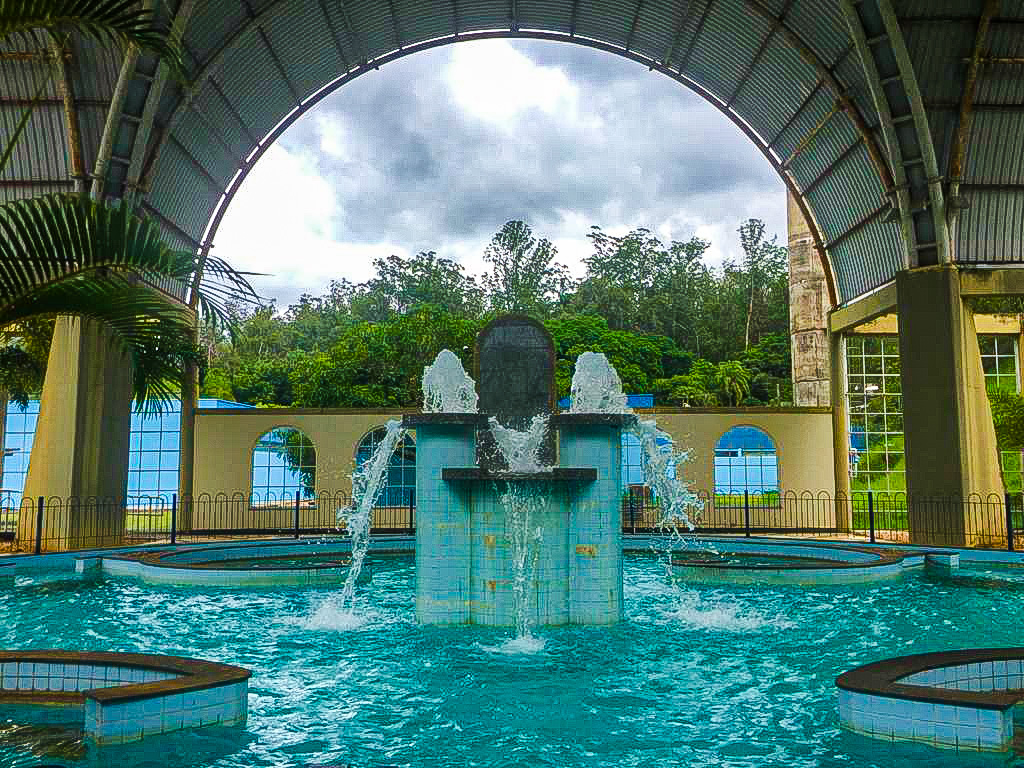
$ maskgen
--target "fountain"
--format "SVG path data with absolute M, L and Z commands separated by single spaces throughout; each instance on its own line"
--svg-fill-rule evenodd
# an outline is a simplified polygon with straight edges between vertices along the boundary
M 404 416 L 403 426 L 417 429 L 417 615 L 420 623 L 516 626 L 523 635 L 530 626 L 558 624 L 609 624 L 619 621 L 622 612 L 621 497 L 621 429 L 635 421 L 634 415 L 610 410 L 554 414 L 554 351 L 551 337 L 541 324 L 524 316 L 499 316 L 478 334 L 475 353 L 480 412 L 434 411 Z

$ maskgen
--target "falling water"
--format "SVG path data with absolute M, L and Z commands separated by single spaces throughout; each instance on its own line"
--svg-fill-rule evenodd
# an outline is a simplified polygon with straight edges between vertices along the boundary
M 464 413 L 477 413 L 478 398 L 474 381 L 465 371 L 460 360 L 451 350 L 443 349 L 437 356 L 433 364 L 425 367 L 422 379 L 423 407 L 425 412 Z
M 527 430 L 519 431 L 503 426 L 492 416 L 489 420 L 489 427 L 497 445 L 508 466 L 509 471 L 517 473 L 534 473 L 541 472 L 549 468 L 542 464 L 539 456 L 541 447 L 548 430 L 548 415 L 540 414 L 533 417 Z
M 681 547 L 690 546 L 694 527 L 689 512 L 703 509 L 703 502 L 677 477 L 677 467 L 688 460 L 688 453 L 676 450 L 672 437 L 658 428 L 655 420 L 636 420 L 626 428 L 640 443 L 644 476 L 653 489 L 660 508 L 656 525 L 663 535 L 655 550 L 670 579 L 673 573 L 671 564 L 673 551 Z M 632 413 L 617 373 L 604 354 L 584 352 L 577 360 L 571 387 L 572 399 L 570 411 L 576 413 Z M 715 549 L 705 544 L 708 549 Z
M 516 618 L 516 646 L 523 650 L 535 650 L 531 630 L 534 612 L 530 603 L 530 585 L 534 579 L 543 535 L 541 526 L 534 524 L 544 510 L 549 500 L 547 494 L 541 492 L 536 483 L 512 482 L 508 483 L 504 491 L 499 494 L 499 500 L 506 513 L 511 541 L 513 574 L 513 600 Z
M 345 613 L 351 613 L 353 606 L 355 586 L 361 571 L 368 545 L 373 509 L 385 481 L 390 460 L 404 434 L 401 422 L 397 420 L 389 420 L 386 425 L 386 434 L 367 461 L 353 473 L 353 501 L 350 507 L 338 511 L 338 522 L 344 522 L 352 541 L 352 562 L 341 593 L 339 609 Z

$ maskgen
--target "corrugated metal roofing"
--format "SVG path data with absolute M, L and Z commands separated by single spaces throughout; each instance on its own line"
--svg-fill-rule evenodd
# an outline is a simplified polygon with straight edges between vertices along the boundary
M 814 187 L 806 197 L 820 240 L 829 246 L 840 302 L 890 281 L 906 260 L 898 226 L 878 214 L 887 202 L 885 186 L 868 150 L 868 141 L 887 157 L 877 112 L 839 0 L 473 0 L 207 0 L 197 4 L 184 40 L 195 82 L 167 84 L 160 102 L 152 135 L 145 137 L 150 175 L 144 203 L 164 219 L 176 242 L 200 241 L 221 199 L 217 186 L 228 184 L 228 202 L 261 150 L 309 105 L 298 105 L 347 72 L 356 77 L 370 65 L 437 44 L 481 36 L 531 36 L 585 44 L 625 55 L 693 85 L 738 123 L 778 167 L 789 161 L 788 182 L 797 192 Z M 961 193 L 972 205 L 961 213 L 953 237 L 957 259 L 968 261 L 1020 261 L 1024 204 L 1024 68 L 1004 61 L 1024 56 L 1024 0 L 1004 0 L 985 44 L 985 55 L 1004 59 L 982 65 Z M 893 3 L 925 104 L 940 173 L 946 173 L 957 130 L 964 77 L 983 4 L 981 0 L 881 0 Z M 75 41 L 70 64 L 87 171 L 94 165 L 108 102 L 118 75 L 118 58 L 85 41 Z M 59 180 L 69 175 L 62 109 L 55 96 L 39 113 L 0 193 L 5 197 L 37 193 L 42 188 L 16 185 L 16 180 Z M 31 89 L 32 64 L 0 60 L 0 124 L 9 129 L 17 111 L 10 104 Z M 149 82 L 138 78 L 129 89 L 125 112 L 139 116 Z M 130 155 L 135 122 L 121 120 L 115 153 Z M 851 99 L 856 115 L 837 107 L 838 96 Z

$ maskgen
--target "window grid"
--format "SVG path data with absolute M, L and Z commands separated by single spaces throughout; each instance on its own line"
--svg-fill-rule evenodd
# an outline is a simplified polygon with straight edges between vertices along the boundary
M 905 492 L 906 479 L 901 388 L 898 339 L 895 335 L 850 335 L 846 341 L 848 427 L 850 439 L 850 456 L 849 467 L 852 491 Z
M 752 426 L 738 426 L 730 429 L 720 437 L 716 444 L 714 455 L 714 478 L 716 494 L 764 494 L 778 491 L 778 460 L 776 448 L 770 436 L 762 430 Z
M 167 504 L 178 491 L 179 448 L 180 426 L 180 402 L 174 401 L 169 410 L 159 413 L 144 414 L 136 411 L 132 413 L 129 454 L 127 497 L 145 503 L 158 498 Z
M 414 503 L 416 456 L 416 446 L 412 437 L 407 434 L 402 437 L 390 459 L 387 471 L 386 484 L 382 487 L 376 502 L 376 507 L 406 507 Z M 358 445 L 356 453 L 356 467 L 360 470 L 372 456 L 377 447 L 387 434 L 386 427 L 379 427 L 366 434 Z
M 1014 335 L 993 335 L 979 335 L 978 339 L 987 392 L 992 393 L 999 392 L 1020 393 L 1020 371 L 1018 351 L 1018 337 Z M 1016 493 L 1022 491 L 1022 468 L 1024 457 L 1020 451 L 1000 451 L 1001 470 L 1007 491 Z
M 7 405 L 7 416 L 3 447 L 4 452 L 3 471 L 0 477 L 0 499 L 4 504 L 11 503 L 16 504 L 20 503 L 29 465 L 29 460 L 39 413 L 39 401 L 30 401 L 24 412 L 17 404 L 12 402 Z
M 257 442 L 252 454 L 252 494 L 255 501 L 263 502 L 291 500 L 298 491 L 303 499 L 312 499 L 315 495 L 316 453 L 312 442 L 302 431 L 292 427 L 279 427 L 264 433 Z

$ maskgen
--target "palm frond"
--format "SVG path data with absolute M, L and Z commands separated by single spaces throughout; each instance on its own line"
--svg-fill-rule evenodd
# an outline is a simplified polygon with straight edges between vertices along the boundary
M 168 248 L 156 223 L 121 208 L 70 195 L 54 195 L 0 204 L 0 328 L 37 315 L 69 314 L 94 319 L 110 327 L 130 355 L 135 377 L 135 396 L 140 402 L 148 398 L 164 402 L 177 390 L 182 365 L 194 352 L 195 313 L 184 302 L 184 286 L 191 281 L 198 265 L 196 253 Z M 212 324 L 231 327 L 231 306 L 259 300 L 244 276 L 219 259 L 209 262 L 198 292 L 200 309 Z
M 158 55 L 178 74 L 184 71 L 180 48 L 167 29 L 156 23 L 155 12 L 144 8 L 137 0 L 0 0 L 0 41 L 12 37 L 36 40 L 36 32 L 41 29 L 47 29 L 58 34 L 62 31 L 74 30 L 104 45 L 126 46 L 133 44 Z
M 101 279 L 87 273 L 44 286 L 28 299 L 0 308 L 0 327 L 39 315 L 69 314 L 97 321 L 111 329 L 126 353 L 126 366 L 133 374 L 133 395 L 140 404 L 148 400 L 164 404 L 177 393 L 182 366 L 194 349 L 191 339 L 195 320 L 194 313 L 183 304 L 169 301 L 166 296 L 146 283 L 133 281 L 116 272 Z

